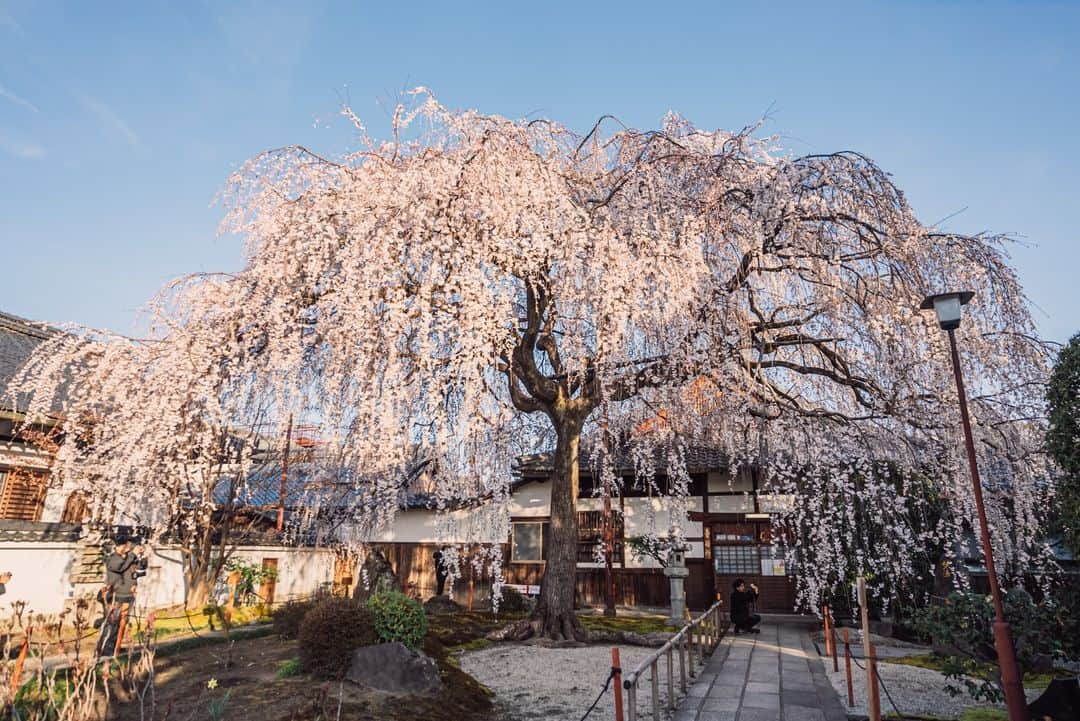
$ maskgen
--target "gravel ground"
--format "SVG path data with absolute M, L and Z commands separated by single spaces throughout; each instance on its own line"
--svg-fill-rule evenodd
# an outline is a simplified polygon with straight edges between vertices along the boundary
M 460 661 L 462 669 L 493 690 L 506 718 L 521 721 L 536 719 L 555 721 L 578 721 L 599 693 L 611 667 L 610 646 L 590 646 L 578 648 L 551 648 L 514 644 L 499 644 L 489 648 L 464 654 Z M 622 668 L 627 673 L 656 649 L 624 646 L 619 648 Z M 609 719 L 614 717 L 614 699 L 610 686 L 589 718 Z M 648 682 L 639 686 L 638 699 L 639 708 L 647 708 L 651 698 Z
M 957 718 L 965 709 L 973 707 L 1004 707 L 975 701 L 966 694 L 951 696 L 946 689 L 947 681 L 943 674 L 933 670 L 891 663 L 878 663 L 878 673 L 902 714 L 916 715 L 921 714 L 944 718 Z M 853 687 L 856 706 L 848 709 L 849 713 L 867 715 L 866 696 L 866 672 L 853 664 Z M 846 677 L 842 659 L 839 672 L 833 672 L 831 662 L 825 659 L 827 675 L 845 707 L 847 702 Z M 888 697 L 882 690 L 880 701 L 883 716 L 894 711 Z M 1040 691 L 1028 691 L 1028 701 L 1040 696 Z

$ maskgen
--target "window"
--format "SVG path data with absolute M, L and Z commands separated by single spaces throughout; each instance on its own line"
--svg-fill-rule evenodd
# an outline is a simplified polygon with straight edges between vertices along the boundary
M 761 566 L 758 546 L 732 546 L 713 546 L 713 552 L 715 572 L 721 575 L 757 575 L 761 573 Z
M 577 558 L 577 563 L 591 563 L 596 561 L 596 556 L 594 550 L 597 545 L 603 543 L 603 511 L 579 511 L 578 515 L 579 535 Z M 622 564 L 624 559 L 624 530 L 622 514 L 612 512 L 611 519 L 613 526 L 613 543 L 612 564 Z
M 529 522 L 525 523 L 512 523 L 511 561 L 517 563 L 540 563 L 543 559 L 543 524 L 539 522 Z
M 12 468 L 10 469 L 0 469 L 0 519 L 34 521 L 38 520 L 43 510 L 47 476 L 40 472 L 23 468 Z

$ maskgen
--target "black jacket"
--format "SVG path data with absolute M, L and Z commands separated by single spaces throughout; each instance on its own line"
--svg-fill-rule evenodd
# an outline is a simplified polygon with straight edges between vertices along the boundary
M 751 604 L 755 602 L 758 597 L 758 593 L 752 590 L 742 591 L 736 591 L 732 592 L 730 599 L 731 617 L 733 621 L 741 621 L 749 618 L 751 614 Z
M 121 555 L 113 551 L 106 560 L 106 584 L 112 592 L 121 597 L 132 596 L 137 577 L 136 573 L 146 568 L 146 560 L 131 552 L 125 555 Z

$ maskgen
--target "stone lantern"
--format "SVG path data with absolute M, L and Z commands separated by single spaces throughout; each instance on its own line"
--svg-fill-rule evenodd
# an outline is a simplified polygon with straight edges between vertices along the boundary
M 689 547 L 682 539 L 681 529 L 677 525 L 673 525 L 670 529 L 667 538 L 664 543 L 667 549 L 667 558 L 663 574 L 669 578 L 670 590 L 670 616 L 669 623 L 676 626 L 683 625 L 685 621 L 684 616 L 686 607 L 684 583 L 690 572 L 686 567 L 685 554 Z

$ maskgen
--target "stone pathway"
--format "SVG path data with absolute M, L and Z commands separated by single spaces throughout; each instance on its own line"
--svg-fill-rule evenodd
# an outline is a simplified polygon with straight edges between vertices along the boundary
M 764 624 L 759 635 L 726 635 L 675 713 L 673 721 L 846 721 L 847 715 L 825 673 L 824 665 L 814 650 L 805 628 L 793 625 Z

